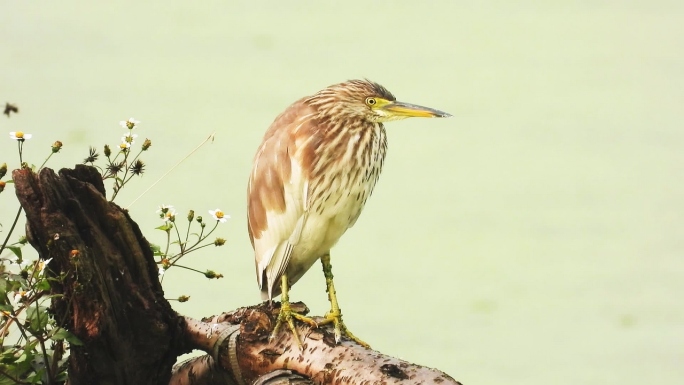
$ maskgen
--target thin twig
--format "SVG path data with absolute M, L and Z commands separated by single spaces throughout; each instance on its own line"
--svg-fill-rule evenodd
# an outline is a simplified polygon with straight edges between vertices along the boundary
M 125 209 L 130 209 L 130 207 L 155 186 L 163 179 L 172 171 L 197 151 L 201 147 L 209 141 L 211 140 L 213 142 L 215 136 L 215 132 L 213 132 L 203 141 L 200 144 L 184 157 L 181 159 L 164 174 L 151 185 L 142 193 L 129 204 Z

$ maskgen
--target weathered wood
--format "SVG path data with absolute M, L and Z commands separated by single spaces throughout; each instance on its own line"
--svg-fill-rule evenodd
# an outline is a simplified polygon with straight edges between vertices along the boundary
M 403 385 L 424 384 L 456 385 L 460 383 L 443 372 L 397 359 L 345 340 L 339 345 L 335 344 L 331 327 L 313 328 L 303 323 L 297 324 L 299 334 L 303 340 L 303 349 L 300 350 L 289 330 L 283 330 L 276 341 L 270 342 L 268 338 L 275 323 L 278 311 L 277 307 L 271 307 L 265 304 L 243 308 L 199 321 L 186 317 L 188 342 L 197 349 L 213 352 L 218 342 L 221 346 L 215 356 L 220 365 L 233 375 L 232 368 L 236 366 L 231 362 L 230 343 L 224 332 L 233 325 L 239 325 L 239 334 L 235 341 L 236 346 L 235 355 L 243 382 L 249 384 L 268 373 L 282 369 L 288 369 L 310 379 L 316 384 L 360 385 L 365 384 L 399 384 Z M 306 307 L 302 304 L 292 304 L 296 307 Z
M 13 171 L 17 197 L 26 213 L 27 223 L 27 237 L 42 259 L 52 259 L 48 266 L 54 277 L 64 272 L 61 284 L 52 284 L 52 294 L 63 295 L 52 298 L 52 309 L 55 319 L 84 342 L 84 346 L 71 346 L 69 373 L 71 385 L 118 384 L 167 384 L 177 356 L 183 351 L 181 334 L 184 329 L 182 318 L 178 317 L 164 297 L 150 247 L 137 226 L 125 210 L 106 200 L 104 187 L 100 176 L 93 167 L 77 166 L 74 170 L 62 169 L 57 176 L 51 169 L 42 169 L 38 175 L 27 169 Z

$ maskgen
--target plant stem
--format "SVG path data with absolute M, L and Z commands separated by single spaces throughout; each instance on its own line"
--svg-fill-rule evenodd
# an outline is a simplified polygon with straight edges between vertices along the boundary
M 18 139 L 18 150 L 19 154 L 20 166 L 23 162 L 23 155 L 22 157 L 23 151 L 23 145 L 24 139 L 20 139 L 19 141 Z
M 45 342 L 42 335 L 35 335 L 34 333 L 34 337 L 36 337 L 39 342 L 43 356 L 43 359 L 45 363 L 45 367 L 47 372 L 47 384 L 52 385 L 54 380 L 48 354 L 47 355 L 47 350 L 45 346 Z M 39 305 L 38 300 L 35 301 L 36 311 L 36 317 L 38 325 L 41 325 L 40 318 L 40 309 Z
M 0 246 L 0 256 L 6 247 L 8 241 L 14 230 L 20 216 L 23 208 L 19 206 L 19 209 L 16 215 L 13 223 L 4 241 L 3 242 L 2 246 Z
M 50 154 L 40 166 L 39 168 L 38 166 L 38 170 L 42 169 L 48 161 L 51 158 L 54 153 L 55 152 L 51 152 Z

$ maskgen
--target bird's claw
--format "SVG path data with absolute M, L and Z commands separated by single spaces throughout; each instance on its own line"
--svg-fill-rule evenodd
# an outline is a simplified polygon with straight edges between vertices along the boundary
M 321 326 L 332 323 L 333 325 L 333 331 L 336 344 L 340 344 L 343 335 L 360 345 L 366 348 L 370 348 L 369 344 L 355 336 L 346 326 L 342 320 L 342 316 L 340 311 L 335 312 L 331 311 L 325 314 L 325 319 L 317 325 Z
M 300 349 L 302 348 L 302 341 L 296 328 L 294 321 L 296 319 L 305 323 L 313 327 L 318 327 L 318 323 L 313 319 L 300 314 L 292 310 L 289 302 L 282 302 L 276 323 L 276 324 L 268 339 L 271 341 L 275 340 L 283 323 L 286 323 L 291 331 L 295 340 L 296 340 L 297 344 Z

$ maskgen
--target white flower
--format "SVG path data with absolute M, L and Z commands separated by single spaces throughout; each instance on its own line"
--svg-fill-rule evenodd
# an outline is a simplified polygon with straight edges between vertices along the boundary
M 28 134 L 21 131 L 16 131 L 18 132 L 10 132 L 9 134 L 11 139 L 22 141 L 29 139 L 31 139 L 32 135 L 33 134 Z
M 172 215 L 176 215 L 176 209 L 174 209 L 172 205 L 161 205 L 157 210 L 157 215 L 158 213 L 160 218 L 170 212 L 174 214 Z
M 124 121 L 120 121 L 120 124 L 123 128 L 128 129 L 132 129 L 138 126 L 140 122 L 131 117 L 128 120 Z
M 127 144 L 132 145 L 136 142 L 134 141 L 138 136 L 137 134 L 133 134 L 130 132 L 128 132 L 124 134 L 124 135 L 121 139 L 122 143 L 129 143 Z
M 169 210 L 174 210 L 174 206 L 170 205 L 160 205 L 156 212 L 157 213 L 165 213 Z
M 158 213 L 160 218 L 164 220 L 166 222 L 172 221 L 173 222 L 177 213 L 173 206 L 171 205 L 161 205 L 156 212 Z
M 26 267 L 30 264 L 32 264 L 27 260 L 22 258 L 20 262 L 18 255 L 12 254 L 8 257 L 4 259 L 10 262 L 10 263 L 17 264 L 19 268 L 23 270 Z
M 229 219 L 230 219 L 230 216 L 225 214 L 219 209 L 218 208 L 215 210 L 210 210 L 208 211 L 213 218 L 219 222 L 224 223 Z
M 33 290 L 28 290 L 30 291 L 17 291 L 13 298 L 15 304 L 20 304 L 26 298 L 30 298 L 33 294 Z
M 44 274 L 45 270 L 45 267 L 50 263 L 53 258 L 49 258 L 49 259 L 44 260 L 46 261 L 39 262 L 38 266 L 41 275 Z
M 119 146 L 120 149 L 122 150 L 126 150 L 130 148 L 131 144 L 126 142 L 122 142 Z
M 13 298 L 15 304 L 19 304 L 21 300 L 26 294 L 26 292 L 24 291 L 17 291 Z

